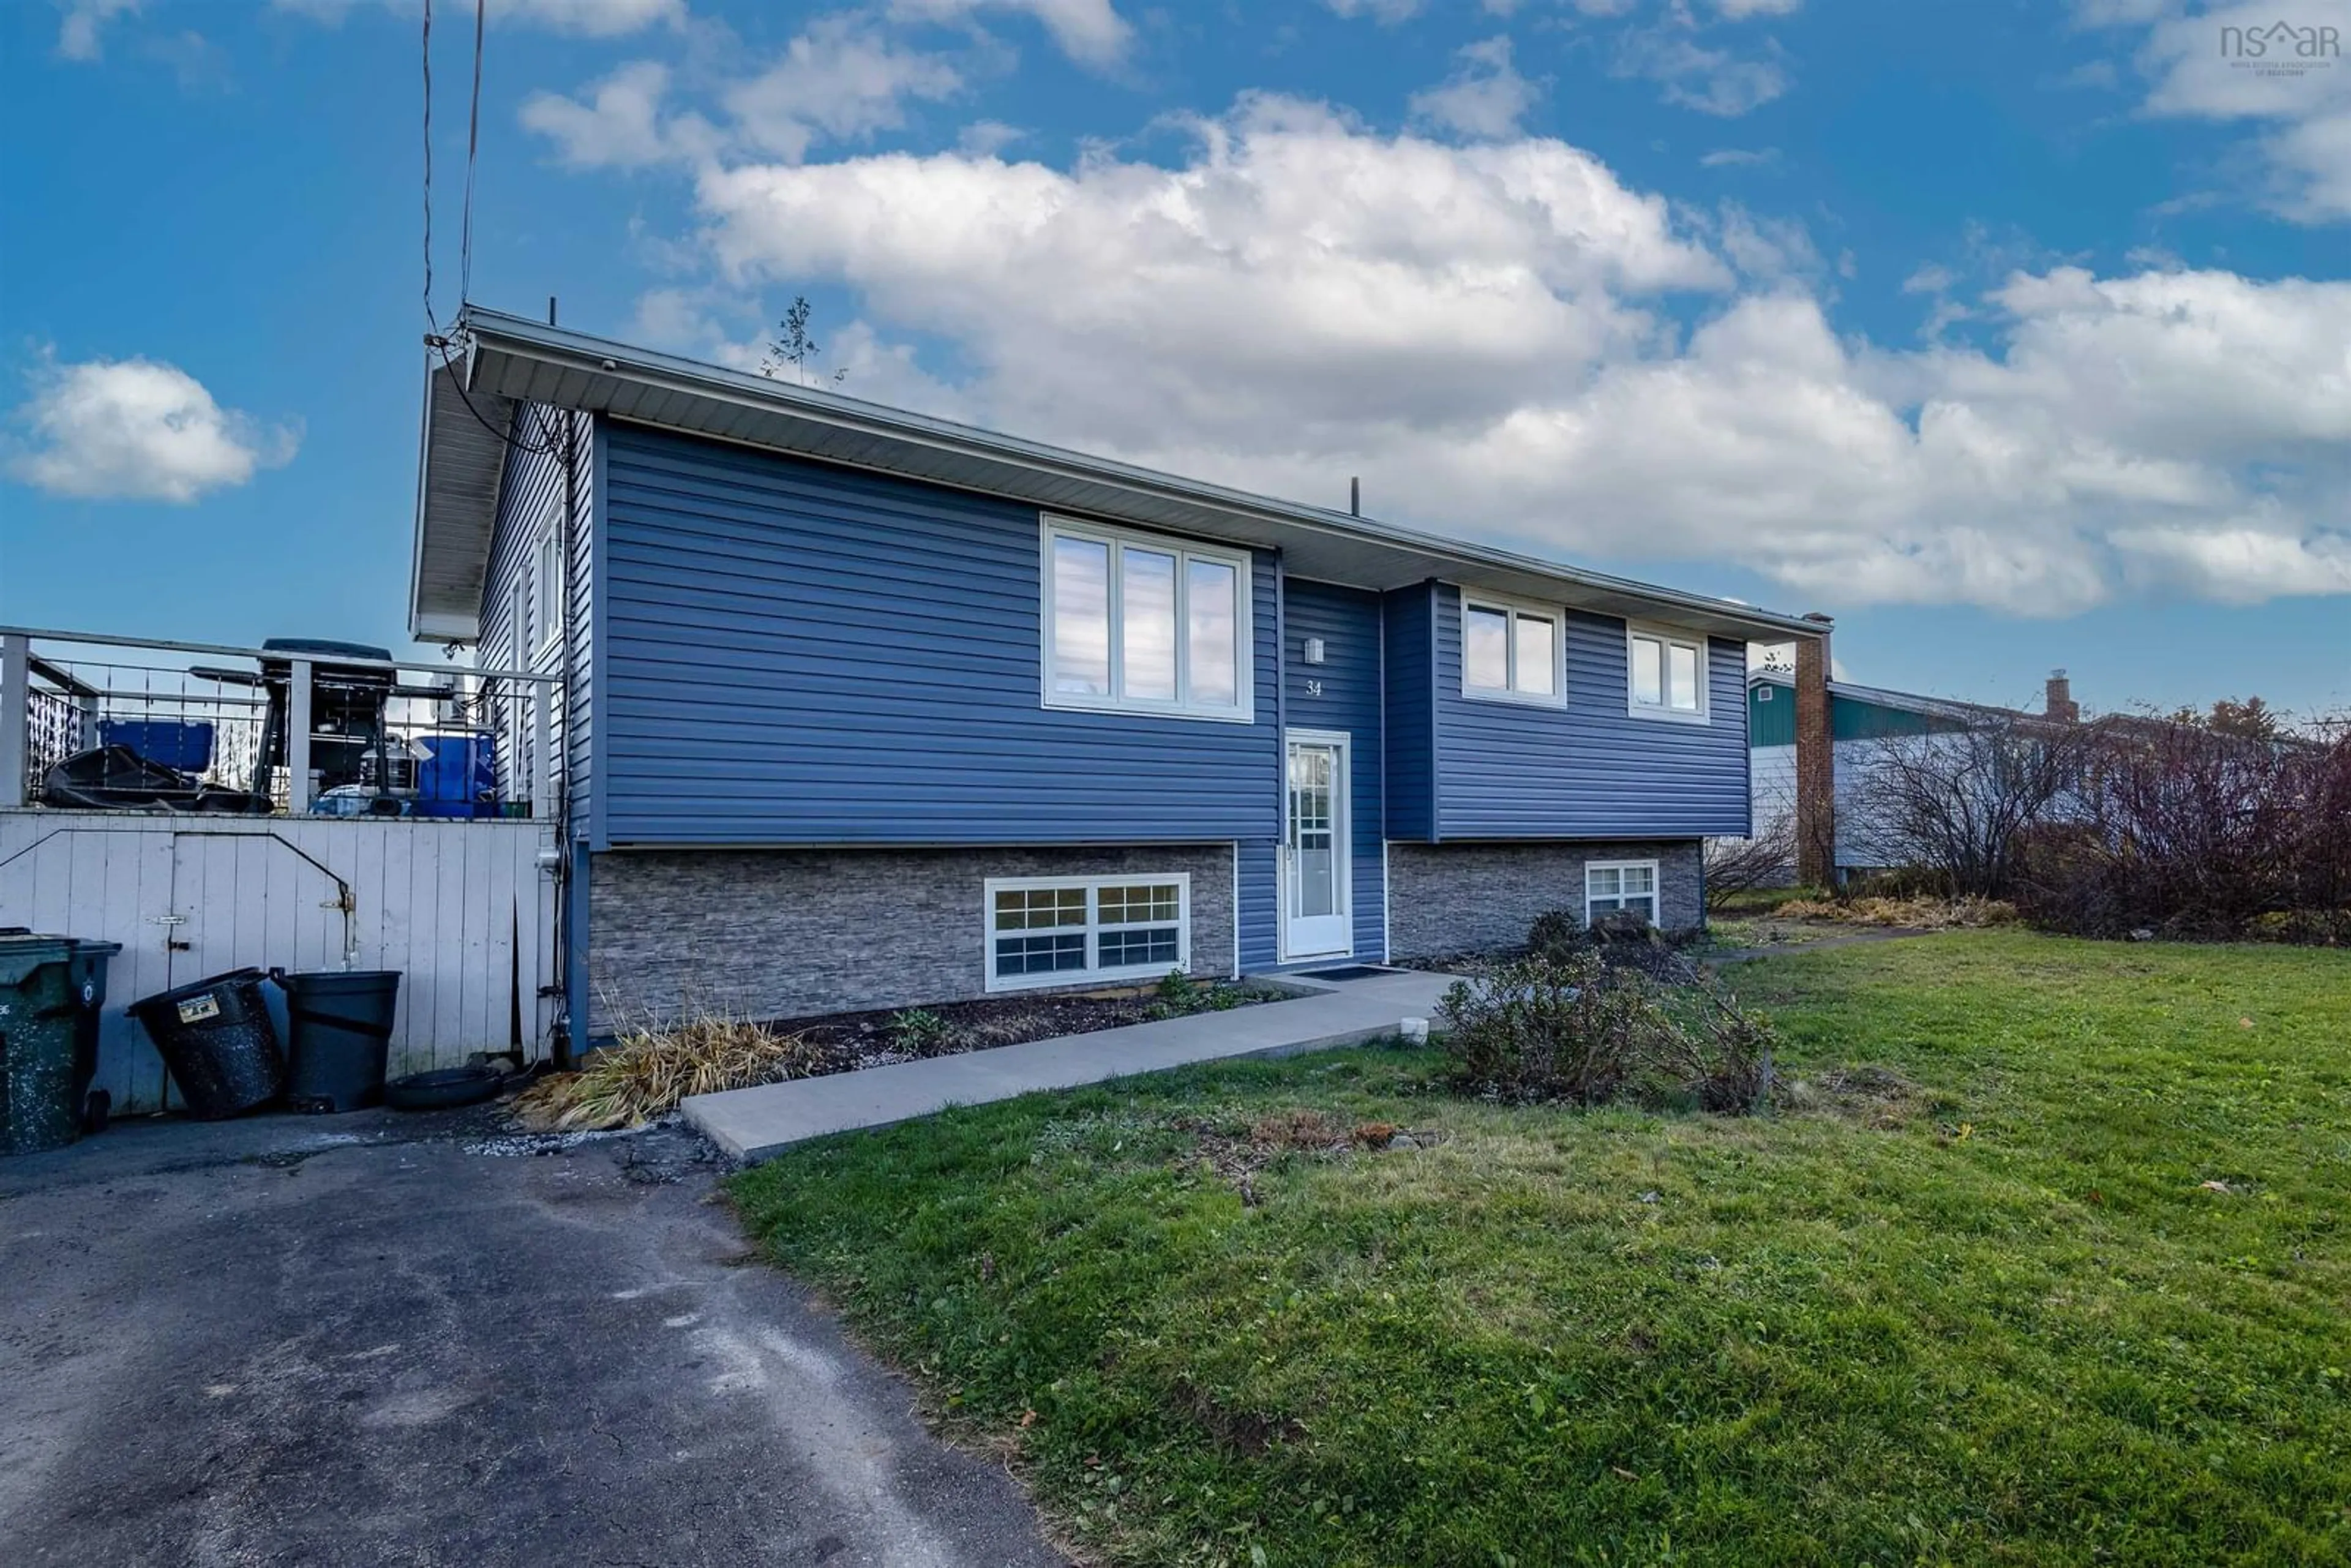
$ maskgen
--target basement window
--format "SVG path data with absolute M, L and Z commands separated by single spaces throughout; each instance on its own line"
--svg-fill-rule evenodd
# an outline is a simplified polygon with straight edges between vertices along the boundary
M 1655 861 L 1588 862 L 1586 869 L 1586 925 L 1603 915 L 1627 911 L 1637 913 L 1650 925 L 1658 925 L 1657 896 L 1658 862 Z
M 1172 970 L 1188 969 L 1188 873 L 1136 877 L 989 879 L 985 883 L 988 948 L 986 988 L 990 992 L 1107 980 L 1160 978 Z

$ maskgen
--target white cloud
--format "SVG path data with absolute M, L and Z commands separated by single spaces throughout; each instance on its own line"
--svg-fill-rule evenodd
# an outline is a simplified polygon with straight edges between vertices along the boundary
M 1699 158 L 1701 167 L 1771 167 L 1779 164 L 1782 154 L 1777 147 L 1756 150 L 1725 148 L 1710 151 Z
M 889 11 L 893 16 L 937 21 L 958 21 L 987 9 L 1026 13 L 1044 26 L 1065 54 L 1081 63 L 1102 68 L 1118 63 L 1125 55 L 1133 40 L 1133 29 L 1117 12 L 1110 0 L 889 0 Z
M 1457 52 L 1458 66 L 1442 85 L 1413 94 L 1408 103 L 1413 117 L 1468 137 L 1499 139 L 1518 133 L 1520 119 L 1537 103 L 1542 89 L 1513 68 L 1511 40 L 1503 35 L 1465 47 Z
M 2168 269 L 2110 278 L 2045 264 L 1968 301 L 1983 347 L 1887 348 L 1837 334 L 1806 279 L 1822 268 L 1800 226 L 1731 208 L 1703 221 L 1626 186 L 1592 155 L 1549 138 L 1454 145 L 1373 131 L 1325 106 L 1255 96 L 1194 127 L 1196 147 L 1171 165 L 1095 152 L 1070 169 L 954 153 L 705 166 L 696 177 L 702 246 L 725 289 L 836 282 L 857 290 L 864 320 L 828 340 L 862 356 L 852 382 L 861 392 L 1280 495 L 1332 499 L 1360 473 L 1380 515 L 1562 556 L 1740 560 L 1797 591 L 1840 601 L 1963 601 L 2028 612 L 2071 612 L 2139 582 L 2227 597 L 2337 591 L 2351 519 L 2351 286 Z M 902 344 L 942 341 L 958 370 L 948 384 Z M 1912 284 L 1940 305 L 1961 298 L 1949 273 L 1922 267 Z
M 1785 94 L 1791 82 L 1775 54 L 1761 57 L 1742 57 L 1725 48 L 1708 47 L 1698 42 L 1686 13 L 1677 13 L 1656 26 L 1627 32 L 1620 40 L 1612 69 L 1616 76 L 1644 78 L 1659 83 L 1666 101 L 1720 118 L 1736 118 Z
M 685 0 L 492 0 L 487 12 L 488 20 L 496 25 L 515 24 L 593 37 L 622 37 L 657 26 L 681 26 L 688 16 Z M 364 4 L 405 12 L 418 9 L 417 0 L 271 0 L 277 9 L 338 25 Z
M 2161 585 L 2181 587 L 2227 602 L 2255 603 L 2282 596 L 2351 594 L 2351 530 L 2304 533 L 2264 517 L 2207 528 L 2156 526 L 2118 530 L 2113 538 L 2133 576 Z
M 963 78 L 946 58 L 903 47 L 854 16 L 840 16 L 816 20 L 760 73 L 736 80 L 718 93 L 727 118 L 723 127 L 694 111 L 669 112 L 664 104 L 673 81 L 669 68 L 650 59 L 625 64 L 574 99 L 540 91 L 525 101 L 518 117 L 523 126 L 554 141 L 560 161 L 574 167 L 638 168 L 670 162 L 703 164 L 727 149 L 799 161 L 821 141 L 855 139 L 905 125 L 908 101 L 946 99 L 963 90 Z
M 102 55 L 102 32 L 107 23 L 117 16 L 138 11 L 141 0 L 68 0 L 60 21 L 57 52 L 63 58 L 87 62 L 98 60 Z
M 958 133 L 958 151 L 976 157 L 995 157 L 1030 134 L 1022 129 L 992 120 L 982 120 L 965 126 Z
M 520 123 L 556 142 L 561 162 L 575 167 L 643 167 L 679 159 L 689 161 L 714 153 L 719 135 L 707 121 L 694 114 L 664 116 L 662 107 L 671 77 L 667 68 L 652 60 L 628 63 L 589 89 L 583 101 L 544 92 L 535 93 L 521 106 Z
M 1711 0 L 1712 7 L 1727 19 L 1737 20 L 1761 16 L 1784 16 L 1792 14 L 1801 7 L 1803 0 Z
M 2269 187 L 2245 194 L 2299 222 L 2324 223 L 2351 219 L 2351 59 L 2343 58 L 2344 45 L 2351 44 L 2351 0 L 2296 0 L 2288 6 L 2263 0 L 2189 12 L 2179 0 L 2084 0 L 2076 13 L 2085 25 L 2140 29 L 2136 65 L 2151 84 L 2144 112 L 2161 117 L 2255 122 L 2267 128 L 2256 144 L 2267 162 Z M 2319 29 L 2332 28 L 2332 49 Z
M 123 498 L 190 502 L 210 490 L 245 484 L 260 469 L 290 462 L 299 440 L 299 430 L 288 424 L 266 429 L 246 414 L 221 409 L 200 382 L 171 364 L 137 358 L 65 364 L 47 361 L 31 375 L 32 396 L 15 414 L 28 439 L 7 465 L 14 477 L 53 494 L 91 499 Z
M 1325 5 L 1336 15 L 1344 18 L 1367 17 L 1384 25 L 1392 25 L 1409 19 L 1422 9 L 1421 0 L 1324 0 Z
M 797 161 L 820 138 L 847 139 L 904 126 L 907 99 L 945 99 L 962 90 L 962 76 L 943 57 L 902 47 L 852 16 L 820 18 L 789 44 L 782 57 L 758 76 L 732 87 L 723 96 L 740 135 L 754 147 Z

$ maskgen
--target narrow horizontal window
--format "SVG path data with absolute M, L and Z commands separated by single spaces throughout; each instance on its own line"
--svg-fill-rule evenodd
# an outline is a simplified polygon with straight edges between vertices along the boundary
M 1465 696 L 1559 706 L 1563 695 L 1563 629 L 1561 612 L 1538 606 L 1519 605 L 1465 597 L 1462 609 L 1463 685 Z
M 1044 523 L 1043 643 L 1045 706 L 1106 708 L 1182 716 L 1246 720 L 1250 718 L 1249 559 L 1244 552 L 1196 546 L 1049 518 Z
M 1101 979 L 1160 978 L 1172 970 L 1188 968 L 1188 875 L 1143 878 L 995 879 L 986 884 L 988 915 L 987 988 L 992 991 Z
M 1636 626 L 1627 630 L 1628 708 L 1634 715 L 1704 722 L 1708 712 L 1708 655 L 1704 637 Z

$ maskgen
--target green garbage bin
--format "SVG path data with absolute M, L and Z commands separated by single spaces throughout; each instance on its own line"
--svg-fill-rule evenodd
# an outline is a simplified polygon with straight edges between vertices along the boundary
M 26 1154 L 60 1146 L 77 1139 L 89 1117 L 103 1118 L 90 1103 L 109 959 L 120 951 L 120 944 L 0 929 L 0 1155 Z

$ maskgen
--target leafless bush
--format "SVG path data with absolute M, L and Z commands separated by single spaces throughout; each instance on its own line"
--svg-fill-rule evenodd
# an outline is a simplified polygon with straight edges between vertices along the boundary
M 2254 936 L 2326 944 L 2351 941 L 2351 735 L 2336 723 L 2310 737 L 2252 737 L 2211 726 L 2174 720 L 2114 720 L 2098 727 L 2098 742 L 2078 812 L 2024 833 L 2019 904 L 2035 924 L 2086 935 L 2116 936 L 2142 930 L 2179 936 L 2226 937 Z
M 1923 867 L 1942 876 L 1951 895 L 2005 899 L 2016 887 L 2026 830 L 2074 816 L 2099 739 L 2094 727 L 1988 714 L 1961 727 L 1932 734 L 1886 737 L 1865 750 L 1847 810 L 1847 828 L 1866 859 L 1881 865 Z
M 1792 877 L 1797 845 L 1793 814 L 1780 813 L 1759 824 L 1753 835 L 1745 839 L 1719 838 L 1706 840 L 1703 851 L 1705 899 L 1708 912 L 1718 911 L 1736 896 L 1762 888 L 1786 885 Z

